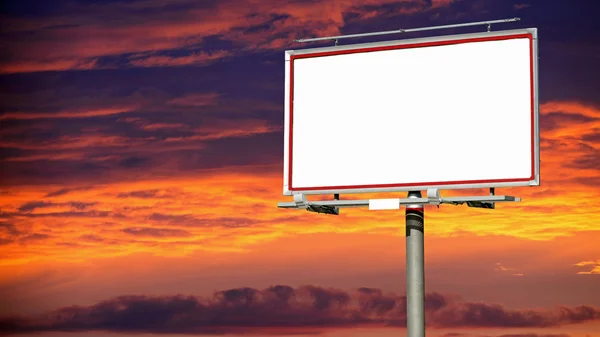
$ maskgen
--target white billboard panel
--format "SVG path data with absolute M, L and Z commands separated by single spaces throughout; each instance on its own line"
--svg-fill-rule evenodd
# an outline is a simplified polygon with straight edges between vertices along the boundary
M 284 191 L 287 195 L 298 192 L 310 194 L 416 190 L 428 188 L 464 188 L 539 185 L 539 143 L 537 77 L 537 35 L 535 29 L 451 36 L 324 48 L 286 51 Z

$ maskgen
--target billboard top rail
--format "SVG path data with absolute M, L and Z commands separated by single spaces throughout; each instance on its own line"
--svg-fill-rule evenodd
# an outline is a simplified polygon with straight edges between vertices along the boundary
M 483 21 L 466 23 L 446 25 L 423 27 L 418 28 L 402 29 L 395 30 L 366 33 L 344 35 L 324 37 L 297 39 L 293 41 L 303 43 L 307 42 L 328 41 L 334 41 L 337 46 L 338 40 L 342 39 L 363 37 L 384 35 L 415 32 L 434 30 L 456 28 L 474 26 L 487 25 L 487 32 L 491 31 L 491 25 L 493 24 L 506 23 L 520 21 L 520 18 L 516 17 L 512 18 L 487 21 Z

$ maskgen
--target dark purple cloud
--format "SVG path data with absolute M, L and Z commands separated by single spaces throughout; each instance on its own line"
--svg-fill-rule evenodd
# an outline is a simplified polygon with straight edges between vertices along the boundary
M 30 243 L 33 241 L 42 241 L 52 237 L 51 236 L 47 234 L 37 233 L 32 233 L 34 234 L 27 235 L 20 238 L 20 242 L 23 243 Z
M 0 232 L 3 232 L 9 235 L 17 235 L 21 234 L 21 232 L 14 224 L 6 222 L 0 222 Z
M 595 128 L 595 129 L 590 130 L 590 132 L 582 137 L 582 140 L 585 141 L 597 144 L 600 144 L 600 130 L 599 128 Z
M 8 222 L 0 222 L 0 246 L 17 242 L 21 244 L 35 244 L 41 241 L 43 241 L 53 237 L 49 234 L 41 233 L 36 231 L 32 231 L 31 228 L 23 229 L 25 228 L 18 228 L 18 226 L 12 223 Z
M 157 189 L 152 189 L 148 190 L 139 190 L 128 192 L 122 192 L 117 194 L 117 198 L 130 198 L 151 199 L 155 199 L 174 198 L 181 194 L 181 191 L 177 191 L 172 189 L 165 190 Z
M 551 112 L 553 113 L 544 114 L 542 119 L 540 117 L 540 126 L 541 132 L 554 130 L 559 129 L 564 127 L 578 124 L 583 126 L 587 123 L 597 121 L 597 119 L 581 114 L 565 113 L 555 112 Z
M 96 235 L 92 235 L 91 234 L 87 235 L 81 235 L 80 238 L 85 241 L 94 242 L 105 242 L 105 240 L 101 237 Z
M 79 211 L 82 211 L 88 209 L 88 208 L 97 204 L 97 202 L 71 202 L 67 204 L 69 205 L 73 208 Z
M 78 187 L 76 188 L 64 188 L 56 190 L 47 194 L 46 197 L 51 197 L 62 196 L 72 192 L 81 191 L 91 190 L 91 187 Z
M 50 207 L 54 205 L 53 203 L 44 201 L 33 201 L 23 204 L 17 209 L 21 212 L 30 212 L 34 210 L 39 208 Z
M 600 177 L 596 176 L 597 177 L 578 177 L 574 179 L 573 180 L 573 181 L 582 185 L 589 186 L 599 187 L 600 189 Z
M 120 296 L 89 306 L 75 306 L 60 308 L 39 317 L 6 317 L 1 320 L 0 330 L 9 332 L 46 331 L 92 331 L 97 330 L 121 332 L 188 333 L 222 334 L 234 331 L 257 332 L 264 328 L 311 328 L 317 330 L 326 327 L 355 327 L 365 325 L 406 326 L 406 297 L 393 294 L 385 294 L 379 289 L 361 288 L 354 292 L 308 285 L 296 288 L 278 285 L 260 290 L 246 287 L 219 291 L 208 297 L 199 297 L 178 295 L 157 297 L 145 296 Z M 435 293 L 426 295 L 427 324 L 432 327 L 443 328 L 548 328 L 600 320 L 600 309 L 588 306 L 562 307 L 551 310 L 508 309 L 499 305 L 469 302 Z M 542 337 L 537 335 L 506 335 L 503 337 Z M 551 337 L 563 337 L 558 334 Z
M 572 162 L 569 166 L 576 168 L 582 169 L 586 169 L 600 171 L 600 150 L 593 149 L 595 150 L 590 150 L 588 154 L 583 155 Z
M 13 223 L 5 222 L 0 222 L 0 246 L 12 243 L 20 236 L 22 236 L 24 233 L 20 230 Z
M 76 201 L 65 203 L 56 203 L 45 201 L 32 201 L 24 204 L 19 207 L 18 210 L 20 212 L 28 213 L 40 208 L 52 207 L 53 206 L 68 206 L 78 211 L 82 211 L 96 204 L 96 202 L 80 202 Z
M 115 214 L 108 211 L 98 211 L 94 210 L 86 211 L 78 211 L 75 207 L 75 211 L 56 212 L 46 213 L 3 213 L 2 216 L 6 218 L 22 217 L 23 218 L 44 218 L 48 217 L 55 218 L 69 218 L 73 217 L 86 218 L 106 218 L 111 216 Z

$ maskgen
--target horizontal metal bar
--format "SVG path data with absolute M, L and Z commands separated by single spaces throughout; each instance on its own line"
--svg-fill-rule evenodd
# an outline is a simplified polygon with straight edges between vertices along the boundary
M 331 206 L 347 208 L 356 207 L 369 207 L 369 200 L 332 200 L 330 201 L 321 201 L 309 202 L 309 204 L 324 206 Z M 279 208 L 300 208 L 297 204 L 293 202 L 281 202 L 277 204 Z
M 473 22 L 468 23 L 433 26 L 417 28 L 403 29 L 366 33 L 344 35 L 324 37 L 314 38 L 306 38 L 294 40 L 296 42 L 310 42 L 330 40 L 336 40 L 350 38 L 355 38 L 362 37 L 383 35 L 414 32 L 433 30 L 454 28 L 463 27 L 482 25 L 488 25 L 502 23 L 514 22 L 520 20 L 520 18 L 516 17 L 514 18 L 504 19 L 487 21 Z
M 493 196 L 489 195 L 487 196 L 450 197 L 440 199 L 440 204 L 459 204 L 476 201 L 487 202 L 517 202 L 521 201 L 520 198 L 516 198 L 512 196 Z M 341 208 L 369 207 L 369 200 L 328 200 L 326 201 L 312 201 L 307 203 L 311 205 L 324 206 L 329 206 Z M 402 198 L 398 201 L 400 206 L 404 205 L 413 204 L 422 205 L 433 204 L 428 198 Z M 303 208 L 300 206 L 294 202 L 281 202 L 276 205 L 280 208 Z
M 516 202 L 520 201 L 520 198 L 516 198 L 511 196 L 501 196 L 492 195 L 488 196 L 456 197 L 447 197 L 441 199 L 442 203 L 447 202 L 445 203 L 466 202 L 474 201 L 491 202 Z

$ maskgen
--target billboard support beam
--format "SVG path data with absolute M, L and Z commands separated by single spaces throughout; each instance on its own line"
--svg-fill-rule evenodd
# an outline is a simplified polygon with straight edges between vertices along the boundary
M 487 31 L 490 32 L 492 24 L 506 23 L 519 21 L 521 18 L 516 17 L 514 18 L 502 19 L 498 20 L 484 21 L 456 24 L 435 26 L 423 27 L 419 28 L 401 29 L 389 31 L 385 31 L 366 33 L 353 34 L 327 37 L 308 38 L 297 39 L 293 41 L 302 43 L 306 42 L 329 41 L 334 41 L 335 45 L 337 46 L 340 39 L 354 38 L 383 35 L 405 33 L 424 31 L 455 28 L 474 26 L 487 25 Z
M 406 220 L 406 299 L 407 311 L 406 315 L 407 325 L 407 337 L 425 337 L 425 313 L 424 306 L 425 302 L 424 281 L 424 209 L 423 205 L 417 204 L 406 205 L 405 222 Z M 421 199 L 421 191 L 410 191 L 408 194 L 408 199 Z
M 394 205 L 387 209 L 398 209 L 402 206 L 418 204 L 419 205 L 433 205 L 438 207 L 442 204 L 446 204 L 458 206 L 466 203 L 469 207 L 490 208 L 496 208 L 485 206 L 488 204 L 494 204 L 498 202 L 520 202 L 521 198 L 501 195 L 475 196 L 441 197 L 438 190 L 434 189 L 427 190 L 427 198 L 406 198 L 386 199 Z M 354 208 L 365 207 L 370 208 L 370 205 L 378 199 L 348 200 L 340 200 L 339 196 L 333 200 L 308 201 L 306 195 L 302 194 L 294 194 L 294 202 L 279 202 L 276 207 L 287 209 L 303 209 L 319 213 L 333 214 L 338 213 L 340 208 Z M 323 213 L 318 211 L 323 209 Z

